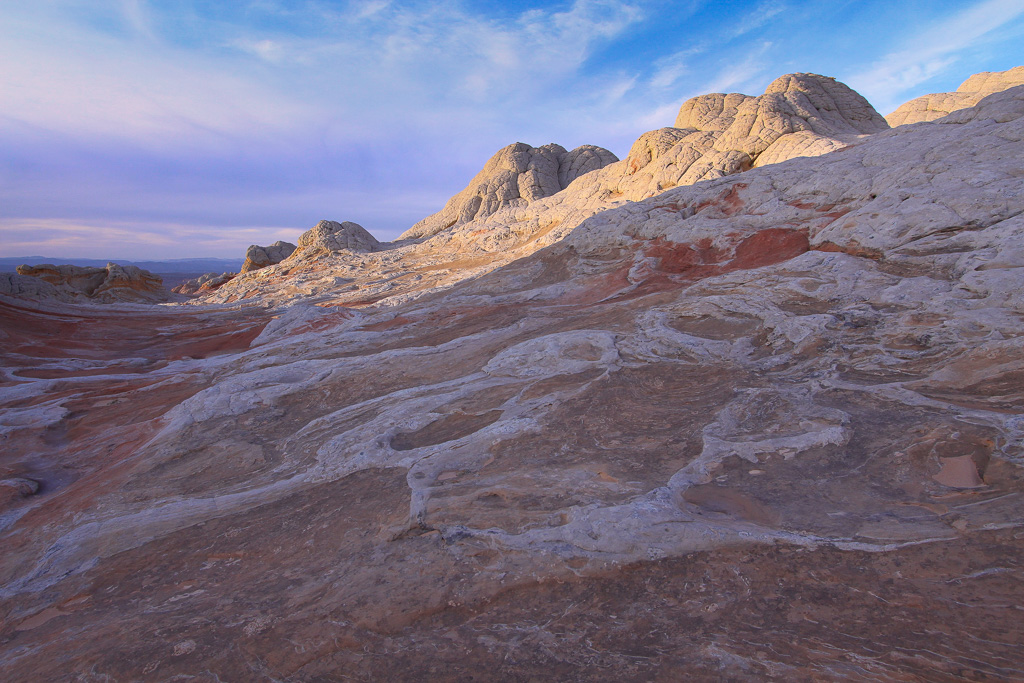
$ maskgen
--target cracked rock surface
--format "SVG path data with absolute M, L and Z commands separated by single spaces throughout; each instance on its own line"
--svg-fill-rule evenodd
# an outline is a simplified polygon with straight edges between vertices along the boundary
M 1024 538 L 1024 87 L 1015 87 L 934 123 L 887 130 L 866 110 L 846 122 L 879 129 L 837 152 L 787 161 L 672 189 L 636 186 L 632 201 L 604 195 L 630 159 L 580 176 L 566 190 L 376 251 L 300 255 L 234 279 L 195 306 L 89 308 L 0 298 L 0 481 L 0 558 L 0 677 L 7 679 L 244 680 L 495 680 L 1014 680 L 1024 678 L 1020 608 Z M 826 83 L 824 100 L 781 78 L 780 97 L 828 122 L 844 105 Z M 633 147 L 646 166 L 684 139 L 665 128 Z M 754 106 L 724 97 L 721 112 Z
M 1001 72 L 984 72 L 972 75 L 958 87 L 956 91 L 951 93 L 940 93 L 925 95 L 905 103 L 885 118 L 891 126 L 896 126 L 937 120 L 955 111 L 975 106 L 986 96 L 1020 85 L 1024 85 L 1024 66 L 1020 66 Z

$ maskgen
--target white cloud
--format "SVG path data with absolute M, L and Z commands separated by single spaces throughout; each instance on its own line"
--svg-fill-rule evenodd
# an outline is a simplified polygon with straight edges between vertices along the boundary
M 292 128 L 311 124 L 312 114 L 306 106 L 290 101 L 256 79 L 233 73 L 230 65 L 217 66 L 193 55 L 96 32 L 85 34 L 72 25 L 54 22 L 41 29 L 37 23 L 0 22 L 0 62 L 6 65 L 0 78 L 0 98 L 4 103 L 3 117 L 49 133 L 99 144 L 125 140 L 144 150 L 180 153 L 209 153 L 232 145 L 238 136 L 261 136 L 280 140 Z M 0 119 L 0 136 L 6 127 Z
M 0 197 L 6 217 L 43 215 L 99 231 L 107 252 L 138 234 L 143 245 L 167 231 L 189 255 L 208 254 L 230 241 L 222 255 L 233 255 L 248 244 L 274 242 L 276 229 L 298 230 L 324 218 L 359 221 L 382 238 L 394 237 L 461 188 L 495 150 L 511 142 L 603 145 L 623 156 L 639 133 L 671 124 L 683 99 L 713 91 L 759 93 L 770 76 L 809 68 L 803 61 L 818 54 L 792 27 L 817 28 L 809 0 L 750 0 L 741 10 L 702 12 L 698 2 L 657 4 L 646 0 L 573 0 L 515 14 L 465 2 L 369 0 L 256 0 L 221 4 L 216 17 L 201 14 L 206 3 L 178 3 L 171 0 L 52 0 L 18 3 L 0 1 Z M 948 69 L 961 50 L 995 38 L 997 28 L 1024 12 L 1024 0 L 984 0 L 899 45 L 861 74 L 865 94 L 878 82 L 894 93 Z M 11 233 L 1 224 L 0 247 L 12 254 Z M 663 15 L 645 16 L 653 5 L 673 14 L 663 30 Z
M 770 20 L 788 9 L 786 5 L 778 0 L 762 0 L 755 9 L 744 16 L 737 22 L 735 27 L 731 34 L 733 38 L 741 36 L 751 32 L 767 24 Z
M 690 63 L 693 58 L 706 52 L 707 44 L 702 43 L 659 59 L 655 63 L 655 70 L 648 83 L 656 89 L 666 89 L 676 85 L 682 79 L 692 73 Z
M 908 90 L 944 72 L 959 59 L 959 54 L 966 49 L 976 47 L 995 31 L 1024 14 L 1024 0 L 983 0 L 940 22 L 928 26 L 907 40 L 896 50 L 876 61 L 868 68 L 847 78 L 845 82 L 872 101 L 879 110 L 887 112 L 901 104 Z
M 750 89 L 743 86 L 750 86 L 764 74 L 768 65 L 764 57 L 770 50 L 773 44 L 767 40 L 758 44 L 738 63 L 732 63 L 724 67 L 711 78 L 706 80 L 687 97 L 691 97 L 706 93 L 743 91 Z M 758 95 L 762 93 L 747 92 L 746 94 Z
M 270 39 L 256 40 L 241 38 L 230 42 L 229 45 L 236 47 L 244 51 L 254 55 L 270 63 L 279 64 L 284 61 L 288 53 L 288 49 L 282 42 Z
M 356 11 L 355 16 L 359 19 L 365 19 L 378 14 L 391 6 L 390 0 L 373 0 L 356 5 Z
M 175 149 L 226 150 L 238 144 L 287 144 L 288 138 L 305 138 L 337 121 L 353 140 L 362 139 L 390 125 L 409 125 L 416 117 L 458 128 L 475 108 L 535 99 L 538 94 L 564 84 L 581 68 L 598 42 L 617 35 L 641 18 L 633 4 L 608 0 L 577 0 L 565 11 L 532 10 L 507 23 L 442 4 L 408 6 L 382 1 L 363 3 L 347 14 L 324 13 L 322 35 L 240 32 L 238 27 L 214 26 L 224 34 L 192 37 L 207 43 L 204 49 L 177 47 L 142 0 L 119 0 L 117 7 L 134 30 L 133 36 L 113 35 L 77 21 L 60 7 L 81 5 L 67 0 L 56 5 L 0 15 L 0 62 L 6 65 L 0 81 L 5 117 L 58 133 L 92 139 L 126 140 L 152 151 Z M 155 31 L 165 38 L 138 43 L 134 34 L 153 36 Z M 234 56 L 222 52 L 225 45 L 237 51 Z

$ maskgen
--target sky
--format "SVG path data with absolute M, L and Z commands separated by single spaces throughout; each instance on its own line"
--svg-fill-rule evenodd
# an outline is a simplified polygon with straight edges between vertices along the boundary
M 462 1 L 320 0 L 0 0 L 0 256 L 158 259 L 197 257 L 242 258 L 248 244 L 290 240 L 322 219 L 356 221 L 382 240 L 391 240 L 460 191 L 493 153 L 511 142 L 601 145 L 623 158 L 640 133 L 672 124 L 682 101 L 711 91 L 759 94 L 779 75 L 800 71 L 834 76 L 859 91 L 884 115 L 921 93 L 953 91 L 970 74 L 1024 65 L 1024 0 L 688 0 Z

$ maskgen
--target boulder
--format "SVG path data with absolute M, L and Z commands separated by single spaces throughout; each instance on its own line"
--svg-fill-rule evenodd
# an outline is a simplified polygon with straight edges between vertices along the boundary
M 35 300 L 57 299 L 68 298 L 68 294 L 63 294 L 52 284 L 39 278 L 15 273 L 0 273 L 0 295 L 5 295 L 10 297 Z
M 268 246 L 250 245 L 247 250 L 245 261 L 239 273 L 251 272 L 281 262 L 293 253 L 297 249 L 296 245 L 283 241 L 278 241 Z
M 204 293 L 213 291 L 235 278 L 238 274 L 229 272 L 225 272 L 219 275 L 214 272 L 209 272 L 198 277 L 188 280 L 171 290 L 175 293 L 191 296 L 195 296 Z
M 316 249 L 334 252 L 341 251 L 360 252 L 364 253 L 377 251 L 381 250 L 381 243 L 360 225 L 349 221 L 340 222 L 321 220 L 318 224 L 301 235 L 298 242 L 298 249 Z

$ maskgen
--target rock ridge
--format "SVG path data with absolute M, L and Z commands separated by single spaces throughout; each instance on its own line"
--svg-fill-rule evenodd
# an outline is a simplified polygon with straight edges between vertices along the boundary
M 103 303 L 124 302 L 154 303 L 168 300 L 168 294 L 161 277 L 133 265 L 121 265 L 111 262 L 102 268 L 67 265 L 40 264 L 35 266 L 23 265 L 18 267 L 15 275 L 8 274 L 5 278 L 0 278 L 0 293 L 38 299 L 50 298 L 68 301 L 83 300 Z M 21 279 L 27 277 L 42 281 L 34 283 Z
M 483 168 L 462 191 L 450 198 L 442 210 L 424 219 L 402 234 L 399 239 L 411 239 L 428 237 L 450 227 L 486 217 L 505 207 L 525 205 L 534 200 L 550 196 L 564 190 L 578 177 L 616 162 L 618 158 L 608 150 L 592 145 L 584 145 L 569 151 L 557 144 L 552 143 L 536 148 L 518 141 L 503 148 L 489 159 Z
M 234 279 L 206 298 L 221 305 L 35 308 L 0 297 L 0 678 L 7 680 L 339 679 L 495 680 L 1007 680 L 1024 672 L 1020 599 L 1024 543 L 1024 86 L 1017 86 L 928 124 L 857 135 L 841 153 L 791 159 L 688 185 L 655 188 L 641 171 L 672 153 L 683 136 L 651 136 L 632 175 L 626 159 L 576 178 L 569 188 L 423 238 L 368 251 L 330 251 L 315 234 L 302 254 Z M 695 120 L 710 148 L 728 130 L 750 150 L 798 134 L 815 143 L 829 106 L 801 92 L 809 80 L 789 104 L 818 111 L 772 142 L 726 111 Z
M 955 111 L 975 106 L 986 96 L 1024 84 L 1024 66 L 1018 66 L 1008 70 L 999 72 L 982 72 L 971 76 L 960 85 L 955 92 L 928 94 L 905 103 L 886 117 L 891 127 L 931 121 L 947 116 Z

